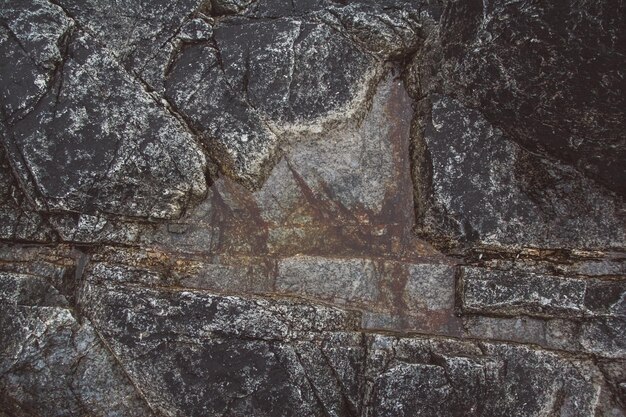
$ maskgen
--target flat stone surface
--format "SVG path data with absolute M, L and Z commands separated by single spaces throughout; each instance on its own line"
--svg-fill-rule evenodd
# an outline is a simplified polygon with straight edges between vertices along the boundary
M 0 11 L 0 417 L 69 416 L 252 416 L 378 417 L 415 416 L 626 417 L 626 269 L 624 105 L 624 0 L 561 2 L 452 0 L 142 0 L 130 2 L 95 0 L 3 0 Z
M 3 412 L 13 415 L 64 416 L 85 413 L 95 416 L 151 416 L 152 412 L 127 377 L 112 354 L 107 349 L 88 320 L 77 320 L 64 298 L 40 276 L 1 273 L 0 278 L 0 300 L 4 306 L 0 310 L 0 348 L 0 406 Z
M 48 242 L 57 240 L 57 236 L 51 225 L 37 212 L 32 207 L 23 191 L 19 187 L 3 148 L 0 148 L 0 238 L 8 240 Z
M 478 111 L 466 107 L 448 96 L 432 96 L 432 116 L 425 125 L 420 153 L 426 151 L 430 166 L 420 171 L 415 179 L 419 191 L 426 194 L 417 207 L 421 233 L 446 242 L 474 242 L 486 245 L 580 248 L 624 247 L 625 238 L 620 198 L 607 191 L 572 168 L 537 156 L 521 148 L 486 120 Z
M 341 301 L 375 302 L 378 297 L 378 278 L 374 262 L 364 259 L 338 259 L 320 258 L 305 256 L 300 256 L 279 260 L 276 284 L 276 290 L 282 293 L 301 294 L 313 296 L 322 299 Z
M 496 271 L 479 268 L 462 267 L 462 274 L 463 308 L 471 312 L 500 313 L 509 315 L 523 313 L 527 314 L 577 316 L 581 316 L 585 314 L 584 302 L 586 287 L 584 280 L 580 280 L 534 274 L 522 274 L 506 271 Z
M 82 28 L 91 33 L 113 53 L 124 66 L 138 73 L 156 53 L 161 45 L 174 35 L 182 24 L 192 14 L 202 8 L 202 0 L 150 1 L 143 0 L 131 3 L 101 1 L 103 0 L 60 0 L 55 3 L 62 7 Z
M 603 316 L 626 317 L 624 302 L 626 291 L 626 283 L 622 281 L 583 279 L 578 279 L 513 271 L 499 271 L 473 267 L 461 267 L 462 308 L 468 312 L 495 313 L 507 315 L 524 314 L 546 316 L 578 317 Z
M 410 264 L 406 266 L 408 274 L 408 278 L 405 285 L 405 301 L 408 309 L 413 310 L 424 309 L 432 311 L 441 310 L 450 310 L 454 308 L 454 303 L 455 269 L 448 265 L 418 264 Z

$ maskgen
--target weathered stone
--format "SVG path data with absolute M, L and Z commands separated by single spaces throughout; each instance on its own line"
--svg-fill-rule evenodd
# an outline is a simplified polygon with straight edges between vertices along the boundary
M 10 273 L 0 272 L 0 295 L 5 301 L 14 303 L 19 306 L 48 307 L 68 307 L 67 300 L 52 286 L 42 277 L 35 275 L 30 275 L 15 273 Z
M 345 394 L 349 399 L 359 371 L 345 369 L 334 371 L 334 366 L 359 366 L 352 353 L 361 351 L 360 336 L 347 333 L 335 343 L 331 332 L 349 331 L 355 328 L 358 316 L 332 308 L 305 304 L 236 297 L 218 297 L 203 293 L 186 291 L 159 291 L 102 284 L 90 280 L 82 292 L 81 303 L 122 362 L 130 375 L 154 408 L 168 414 L 202 415 L 223 413 L 268 415 L 320 415 L 325 408 L 332 415 L 338 415 L 326 401 L 338 400 L 341 411 L 341 394 L 318 400 L 319 391 L 328 387 L 327 377 L 340 390 L 350 390 Z M 321 362 L 310 354 L 321 348 L 334 360 Z M 340 382 L 331 376 L 335 372 L 345 377 Z M 323 347 L 330 342 L 330 350 Z
M 534 416 L 549 412 L 575 416 L 593 415 L 597 405 L 599 371 L 591 362 L 562 359 L 558 355 L 544 351 L 502 344 L 475 343 L 461 343 L 450 340 L 410 339 L 375 336 L 370 339 L 369 359 L 371 379 L 368 396 L 370 407 L 365 414 L 369 416 L 426 416 L 435 415 L 458 416 Z
M 426 123 L 420 143 L 416 149 L 422 165 L 416 172 L 419 229 L 424 235 L 447 242 L 469 241 L 486 245 L 579 248 L 624 247 L 625 233 L 620 198 L 601 187 L 572 168 L 540 157 L 520 148 L 486 120 L 479 112 L 465 107 L 451 97 L 432 95 L 432 116 Z
M 222 170 L 252 188 L 258 188 L 272 166 L 278 143 L 275 133 L 298 121 L 305 124 L 316 122 L 320 119 L 346 118 L 364 99 L 365 93 L 377 70 L 376 61 L 323 24 L 288 20 L 260 21 L 233 20 L 224 22 L 214 30 L 214 42 L 183 44 L 182 50 L 170 65 L 165 84 L 167 98 L 190 120 L 193 127 L 203 134 Z M 342 65 L 351 64 L 351 71 L 340 71 L 338 66 L 333 66 L 329 56 L 341 57 Z
M 378 279 L 374 263 L 364 259 L 355 259 L 337 260 L 304 256 L 283 259 L 278 262 L 278 272 L 276 282 L 276 291 L 284 293 L 301 294 L 334 301 L 357 301 L 365 303 L 375 302 L 378 297 Z
M 211 44 L 192 44 L 183 48 L 176 61 L 172 64 L 169 76 L 166 81 L 166 96 L 191 122 L 192 126 L 204 135 L 204 140 L 213 150 L 214 158 L 220 161 L 221 168 L 224 172 L 241 180 L 250 187 L 258 186 L 266 169 L 264 165 L 274 152 L 277 139 L 253 108 L 241 97 L 229 85 L 221 67 L 219 55 Z
M 3 306 L 0 312 L 0 407 L 10 415 L 66 416 L 84 413 L 95 416 L 148 416 L 153 415 L 111 354 L 102 343 L 88 320 L 77 320 L 62 296 L 41 277 L 15 274 L 2 274 L 0 297 Z
M 586 286 L 584 280 L 580 280 L 540 275 L 530 273 L 522 274 L 506 271 L 496 271 L 479 268 L 462 267 L 462 303 L 463 309 L 469 312 L 498 313 L 509 315 L 522 314 L 581 316 L 585 314 L 584 302 Z
M 623 0 L 585 1 L 575 5 L 556 2 L 540 3 L 529 1 L 510 2 L 503 0 L 485 1 L 447 1 L 437 35 L 432 37 L 424 51 L 414 59 L 419 69 L 419 85 L 422 95 L 437 92 L 452 95 L 469 108 L 479 109 L 491 123 L 525 148 L 564 161 L 623 195 L 626 191 L 625 170 L 626 144 L 623 139 L 624 125 L 624 84 L 621 72 L 626 54 L 624 32 L 617 29 L 625 24 L 625 6 Z
M 151 97 L 88 35 L 80 34 L 69 41 L 69 57 L 63 64 L 63 69 L 53 88 L 40 101 L 37 114 L 31 113 L 8 128 L 11 138 L 7 143 L 10 158 L 16 166 L 21 181 L 29 185 L 27 190 L 39 209 L 47 211 L 77 211 L 89 214 L 104 212 L 130 216 L 166 218 L 179 216 L 190 200 L 197 199 L 206 192 L 204 156 L 190 134 L 167 112 L 166 108 Z M 182 147 L 187 150 L 184 156 L 174 156 L 174 150 Z
M 325 9 L 316 16 L 338 30 L 347 32 L 351 36 L 359 43 L 365 45 L 368 50 L 384 59 L 400 59 L 414 54 L 425 39 L 427 31 L 434 22 L 434 10 L 430 7 L 420 4 L 411 3 L 382 6 L 374 2 L 369 4 L 350 4 L 344 7 L 329 7 Z
M 455 270 L 447 265 L 419 264 L 410 264 L 406 266 L 408 275 L 404 290 L 406 306 L 410 310 L 417 310 L 421 308 L 429 311 L 446 310 L 452 310 L 454 305 Z
M 321 117 L 330 117 L 334 113 L 349 113 L 349 105 L 360 96 L 361 101 L 377 62 L 371 57 L 327 26 L 322 24 L 296 20 L 242 21 L 225 22 L 215 30 L 215 38 L 224 72 L 231 86 L 245 97 L 252 107 L 258 110 L 276 125 L 298 122 L 305 124 Z
M 111 2 L 100 0 L 3 0 L 0 7 L 0 417 L 63 416 L 534 416 L 626 416 L 626 313 L 623 120 L 624 0 L 559 2 L 451 0 L 198 0 Z
M 19 119 L 29 112 L 35 104 L 51 87 L 53 80 L 60 68 L 63 57 L 66 39 L 75 25 L 59 7 L 47 1 L 32 0 L 27 2 L 16 0 L 4 0 L 0 9 L 0 20 L 2 24 L 0 31 L 0 94 L 4 121 Z
M 0 239 L 16 241 L 27 241 L 50 242 L 56 241 L 57 237 L 52 227 L 44 218 L 31 207 L 25 195 L 16 182 L 3 148 L 0 146 Z M 2 127 L 2 123 L 0 123 L 0 130 Z
M 597 318 L 581 324 L 580 336 L 580 343 L 586 351 L 592 352 L 600 356 L 611 358 L 626 358 L 626 342 L 623 336 L 626 331 L 626 320 L 622 317 L 615 318 L 610 317 L 606 318 Z
M 626 317 L 625 301 L 626 285 L 623 281 L 604 281 L 589 279 L 576 279 L 512 271 L 499 271 L 473 267 L 461 267 L 462 308 L 468 312 L 489 314 L 494 313 L 508 315 L 523 314 L 545 316 L 581 317 L 600 316 Z
M 204 2 L 200 0 L 150 1 L 143 0 L 131 3 L 113 2 L 98 0 L 55 0 L 82 28 L 91 33 L 111 51 L 124 66 L 136 72 L 140 72 L 146 62 L 154 56 L 161 45 L 172 37 L 180 28 L 190 15 L 199 10 Z

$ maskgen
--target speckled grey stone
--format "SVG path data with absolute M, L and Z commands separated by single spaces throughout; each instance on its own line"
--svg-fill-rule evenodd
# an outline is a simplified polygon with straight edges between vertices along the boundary
M 45 212 L 72 211 L 93 214 L 100 212 L 139 217 L 165 218 L 178 216 L 189 202 L 199 198 L 206 192 L 205 157 L 192 137 L 166 109 L 164 105 L 152 97 L 88 34 L 77 33 L 68 40 L 68 57 L 64 60 L 52 86 L 41 99 L 37 106 L 37 110 L 10 124 L 4 137 L 10 159 L 36 208 Z M 181 147 L 186 149 L 185 156 L 174 158 L 172 151 Z
M 573 168 L 531 153 L 509 140 L 507 136 L 488 122 L 478 111 L 466 107 L 450 97 L 433 95 L 431 115 L 426 121 L 418 149 L 423 167 L 416 173 L 419 230 L 434 239 L 450 242 L 471 242 L 512 247 L 595 248 L 623 248 L 626 239 L 621 198 L 584 176 Z
M 626 54 L 624 32 L 619 29 L 625 24 L 626 6 L 622 0 L 596 1 L 583 1 L 572 7 L 570 3 L 498 0 L 487 2 L 476 0 L 454 0 L 447 2 L 436 34 L 414 61 L 419 68 L 418 85 L 422 95 L 437 92 L 455 96 L 466 106 L 483 112 L 488 121 L 526 149 L 565 162 L 623 195 L 626 190 L 625 169 L 626 143 L 624 139 L 624 84 L 621 72 Z
M 371 344 L 368 359 L 370 376 L 368 394 L 371 406 L 365 416 L 508 416 L 512 414 L 523 416 L 535 416 L 551 412 L 563 415 L 580 416 L 594 415 L 597 405 L 597 398 L 600 388 L 594 381 L 599 375 L 598 369 L 590 362 L 563 359 L 552 353 L 532 350 L 525 347 L 483 343 L 466 343 L 450 340 L 438 340 L 382 337 L 376 335 L 369 340 Z
M 0 416 L 221 417 L 248 416 L 384 417 L 413 416 L 626 417 L 626 254 L 624 110 L 624 0 L 564 2 L 451 0 L 136 0 L 0 0 Z
M 78 319 L 70 308 L 66 299 L 41 276 L 0 273 L 0 300 L 3 306 L 0 310 L 0 394 L 0 409 L 9 415 L 66 416 L 84 414 L 96 416 L 148 416 L 153 415 L 140 394 L 130 382 L 116 360 L 103 343 L 89 321 L 82 318 Z

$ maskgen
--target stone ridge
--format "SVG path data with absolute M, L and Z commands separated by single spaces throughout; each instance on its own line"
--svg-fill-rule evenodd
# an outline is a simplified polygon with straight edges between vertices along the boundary
M 623 81 L 625 0 L 562 2 L 450 0 L 291 0 L 145 0 L 129 2 L 98 0 L 1 0 L 0 15 L 0 417 L 137 416 L 510 417 L 571 416 L 626 417 L 626 220 L 625 215 L 626 153 Z

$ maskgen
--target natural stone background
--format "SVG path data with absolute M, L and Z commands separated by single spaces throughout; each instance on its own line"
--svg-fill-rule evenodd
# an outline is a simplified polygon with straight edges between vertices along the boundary
M 71 416 L 351 416 L 546 416 L 626 416 L 626 82 L 626 2 L 622 0 L 541 1 L 478 0 L 0 0 L 0 417 Z

